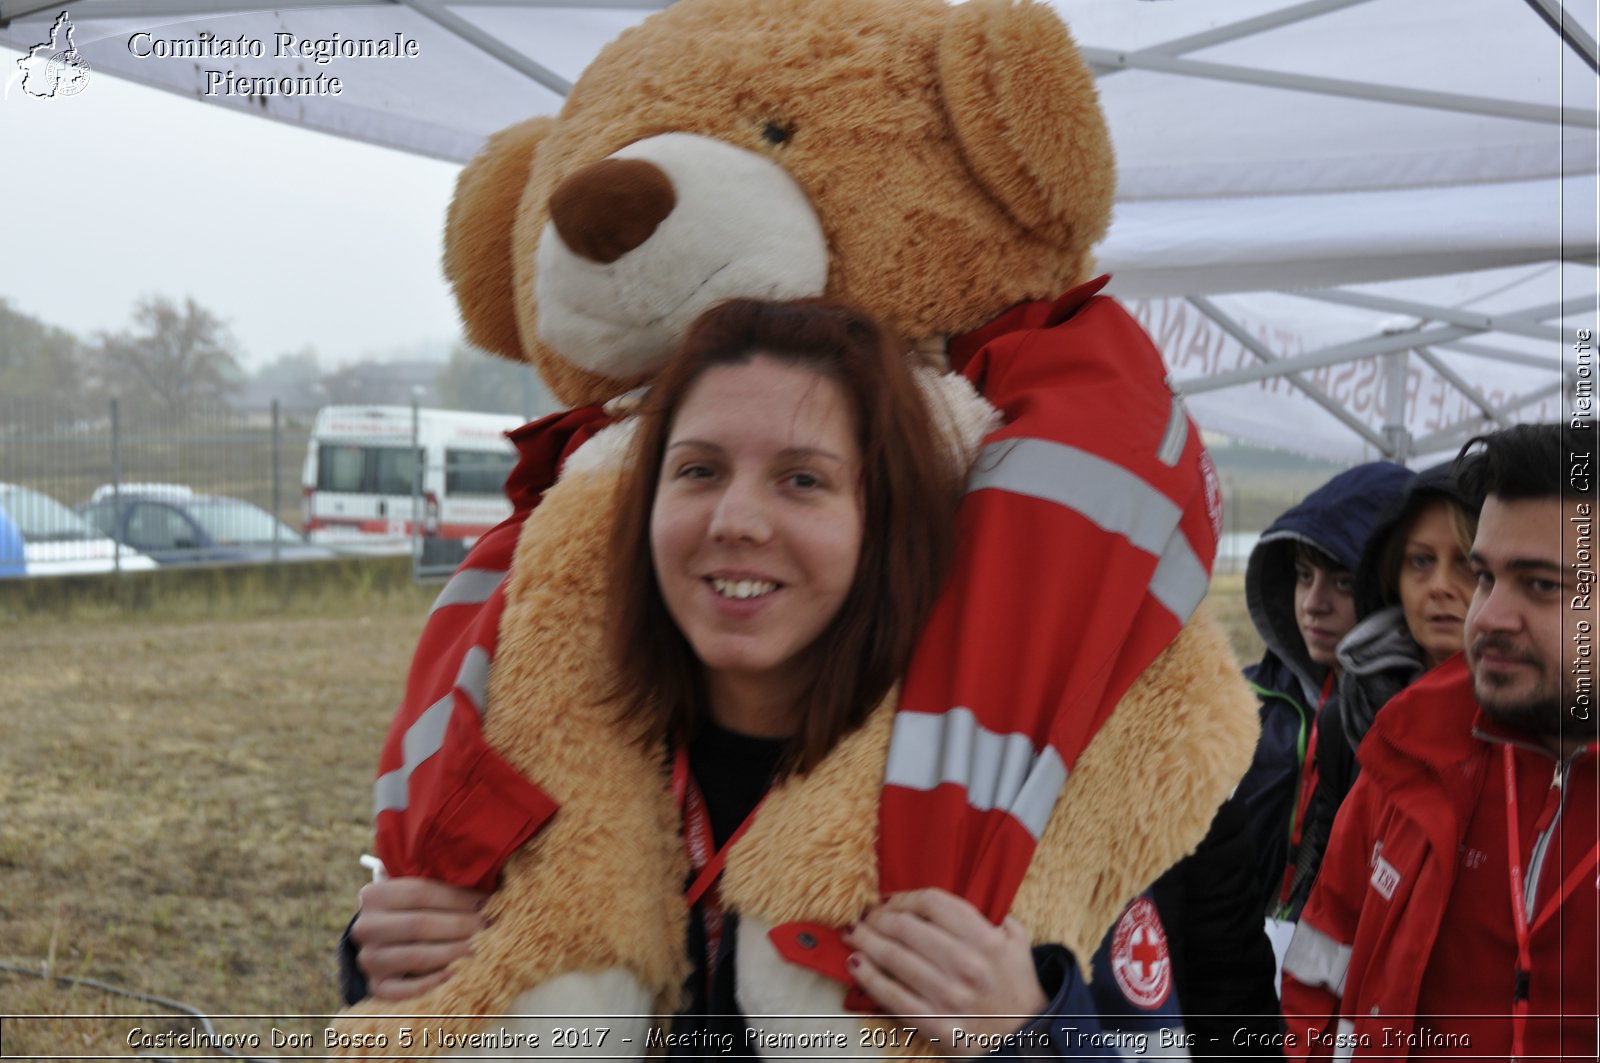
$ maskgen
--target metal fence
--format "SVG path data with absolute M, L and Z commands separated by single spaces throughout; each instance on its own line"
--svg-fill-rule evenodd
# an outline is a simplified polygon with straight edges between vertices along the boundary
M 234 497 L 260 507 L 299 527 L 299 480 L 311 424 L 310 415 L 285 415 L 275 406 L 268 412 L 243 413 L 221 405 L 198 404 L 176 411 L 109 400 L 98 412 L 0 396 L 0 481 L 32 488 L 72 507 L 89 501 L 98 488 L 137 484 L 182 484 L 201 494 Z
M 117 572 L 155 567 L 151 562 L 283 562 L 332 555 L 307 545 L 301 534 L 301 476 L 313 415 L 286 413 L 275 403 L 268 411 L 240 411 L 210 403 L 194 403 L 175 409 L 126 402 L 52 403 L 0 395 L 0 576 Z M 129 544 L 147 544 L 143 552 Z
M 401 531 L 351 545 L 305 541 L 302 481 L 315 413 L 284 411 L 275 401 L 267 411 L 239 411 L 220 404 L 191 403 L 176 409 L 111 400 L 101 404 L 55 404 L 0 395 L 0 577 L 146 569 L 171 563 L 278 563 L 344 555 L 411 555 L 413 576 L 420 581 L 448 577 L 465 554 L 467 540 L 433 538 L 424 529 L 423 477 L 483 476 L 484 470 L 471 464 L 461 468 L 433 461 L 404 474 L 411 482 L 408 512 L 389 513 Z M 411 447 L 418 456 L 416 412 L 412 407 Z M 23 535 L 7 537 L 7 522 Z

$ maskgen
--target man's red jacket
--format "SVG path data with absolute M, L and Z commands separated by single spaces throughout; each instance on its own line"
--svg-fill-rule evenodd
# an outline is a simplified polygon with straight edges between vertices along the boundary
M 1489 722 L 1477 708 L 1464 658 L 1458 654 L 1394 698 L 1378 715 L 1358 754 L 1363 771 L 1339 813 L 1321 870 L 1284 963 L 1283 1007 L 1294 1057 L 1436 1055 L 1507 1059 L 1511 1056 L 1517 953 L 1511 905 L 1504 748 L 1513 754 L 1523 872 L 1538 879 L 1531 922 L 1526 1053 L 1529 1058 L 1596 1058 L 1600 885 L 1593 859 L 1597 837 L 1597 768 L 1593 744 L 1561 761 L 1531 738 Z M 1543 835 L 1545 855 L 1536 873 L 1532 857 Z

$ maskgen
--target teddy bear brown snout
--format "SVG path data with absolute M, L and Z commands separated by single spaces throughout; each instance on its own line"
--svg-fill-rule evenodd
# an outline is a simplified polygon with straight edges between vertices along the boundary
M 609 158 L 586 165 L 562 180 L 550 197 L 550 217 L 563 242 L 575 254 L 597 263 L 610 264 L 644 243 L 676 206 L 677 194 L 667 174 L 649 160 Z

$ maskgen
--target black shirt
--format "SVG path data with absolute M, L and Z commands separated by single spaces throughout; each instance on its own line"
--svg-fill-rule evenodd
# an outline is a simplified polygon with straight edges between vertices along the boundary
M 735 992 L 737 985 L 733 945 L 737 932 L 736 916 L 725 911 L 719 958 L 709 963 L 701 911 L 698 905 L 689 920 L 688 949 L 692 969 L 685 985 L 686 1007 L 675 1017 L 670 1027 L 675 1042 L 667 1052 L 674 1057 L 724 1060 L 745 1054 L 745 1020 L 739 1013 Z M 714 844 L 719 850 L 767 793 L 788 740 L 752 737 L 734 732 L 707 721 L 689 743 L 689 766 L 705 803 Z M 715 970 L 709 988 L 706 976 L 708 965 Z

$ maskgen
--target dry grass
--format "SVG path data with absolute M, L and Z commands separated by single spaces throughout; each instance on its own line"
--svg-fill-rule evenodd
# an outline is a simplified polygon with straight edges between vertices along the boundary
M 5 672 L 0 705 L 0 962 L 86 977 L 191 1004 L 208 1013 L 287 1015 L 327 1012 L 337 1006 L 333 947 L 365 875 L 354 859 L 370 846 L 370 783 L 378 747 L 400 693 L 407 665 L 434 587 L 353 597 L 353 601 L 305 616 L 241 614 L 215 620 L 162 616 L 88 622 L 30 619 L 0 625 Z M 189 1020 L 91 1021 L 7 1020 L 0 1055 L 106 1052 L 129 1056 L 128 1029 L 187 1028 Z M 0 973 L 0 1013 L 48 1015 L 127 1013 L 165 1014 L 163 1009 L 91 989 Z M 219 1029 L 268 1031 L 274 1022 L 219 1023 Z M 276 1022 L 283 1029 L 321 1029 L 320 1022 Z
M 1241 666 L 1252 664 L 1260 660 L 1265 648 L 1249 619 L 1244 598 L 1244 574 L 1240 572 L 1218 574 L 1213 577 L 1207 601 L 1228 633 L 1229 639 Z
M 222 617 L 197 618 L 182 607 L 152 617 L 0 621 L 5 674 L 0 703 L 0 962 L 83 977 L 190 1004 L 209 1014 L 266 1016 L 219 1021 L 219 1031 L 261 1036 L 261 1055 L 322 1054 L 323 1048 L 271 1048 L 271 1028 L 322 1035 L 321 1020 L 277 1017 L 325 1014 L 338 1007 L 333 947 L 365 875 L 354 858 L 370 846 L 370 781 L 379 744 L 397 699 L 433 587 L 389 593 L 352 592 L 347 602 L 332 594 L 319 598 L 314 616 L 234 608 Z M 41 1016 L 6 1020 L 0 1034 L 0 1056 L 130 1054 L 129 1029 L 158 1033 L 193 1025 L 167 1010 L 104 992 L 0 972 L 0 1014 Z M 1260 648 L 1244 616 L 1239 576 L 1220 576 L 1211 597 L 1243 661 L 1255 660 Z M 62 1016 L 140 1014 L 148 1018 L 88 1019 Z M 166 1055 L 207 1055 L 205 1051 L 165 1048 Z

